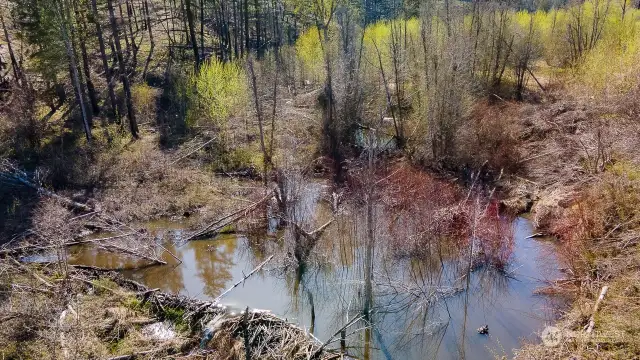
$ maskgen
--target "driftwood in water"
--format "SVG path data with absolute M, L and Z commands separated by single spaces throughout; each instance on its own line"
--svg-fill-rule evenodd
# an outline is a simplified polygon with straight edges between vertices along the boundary
M 271 255 L 264 261 L 255 268 L 249 273 L 248 274 L 243 276 L 243 279 L 242 279 L 226 290 L 216 298 L 216 299 L 212 302 L 217 303 L 227 294 L 239 285 L 241 284 L 248 279 L 248 278 L 261 269 L 275 256 Z
M 255 268 L 249 273 L 246 275 L 244 275 L 242 279 L 234 284 L 229 288 L 222 293 L 212 301 L 203 303 L 200 307 L 196 309 L 191 313 L 185 315 L 185 317 L 189 317 L 200 312 L 206 308 L 212 306 L 216 306 L 224 296 L 248 279 L 252 275 L 257 272 L 265 265 L 275 256 L 272 255 L 264 261 Z
M 209 237 L 216 234 L 225 227 L 245 217 L 273 196 L 271 192 L 260 200 L 246 207 L 224 216 L 211 223 L 187 237 L 184 241 L 189 241 L 201 238 Z
M 295 242 L 294 255 L 298 263 L 304 263 L 307 259 L 311 251 L 315 246 L 320 237 L 323 233 L 326 228 L 335 220 L 333 218 L 315 230 L 310 232 L 305 231 L 301 226 L 294 222 L 288 222 L 294 227 L 295 235 Z

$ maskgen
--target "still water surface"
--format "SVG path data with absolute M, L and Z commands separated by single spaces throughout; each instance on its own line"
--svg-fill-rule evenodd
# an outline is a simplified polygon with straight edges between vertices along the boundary
M 517 218 L 514 222 L 515 245 L 511 264 L 506 273 L 483 269 L 472 272 L 468 283 L 451 261 L 434 265 L 426 261 L 394 258 L 386 255 L 384 241 L 377 245 L 372 279 L 371 330 L 357 331 L 362 324 L 356 324 L 347 331 L 346 351 L 354 356 L 369 359 L 491 359 L 511 356 L 524 340 L 538 341 L 536 334 L 553 321 L 556 307 L 549 298 L 533 294 L 535 289 L 544 285 L 540 280 L 557 278 L 556 264 L 551 243 L 527 238 L 535 230 L 526 218 Z M 246 307 L 269 310 L 311 331 L 322 341 L 327 341 L 347 322 L 360 314 L 365 302 L 364 250 L 360 215 L 355 211 L 343 216 L 330 226 L 316 246 L 316 261 L 302 270 L 285 269 L 283 260 L 287 247 L 287 236 L 247 235 L 222 235 L 214 239 L 180 242 L 185 232 L 181 223 L 164 221 L 147 224 L 150 231 L 165 242 L 167 248 L 182 260 L 182 265 L 166 253 L 163 257 L 170 265 L 123 271 L 125 275 L 150 287 L 203 299 L 212 299 L 252 270 L 258 264 L 271 254 L 282 255 L 228 294 L 222 302 L 235 310 Z M 138 264 L 133 260 L 86 246 L 72 250 L 71 263 L 110 268 L 133 268 Z M 309 223 L 322 224 L 329 215 L 321 209 L 312 208 Z M 476 329 L 486 324 L 490 327 L 488 336 L 478 334 Z M 338 348 L 341 344 L 336 340 L 333 344 Z

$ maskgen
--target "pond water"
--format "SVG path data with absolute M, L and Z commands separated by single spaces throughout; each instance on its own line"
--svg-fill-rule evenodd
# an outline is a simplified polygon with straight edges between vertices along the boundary
M 517 218 L 512 222 L 515 236 L 514 250 L 509 267 L 504 272 L 480 267 L 467 276 L 455 260 L 430 259 L 400 258 L 391 254 L 387 245 L 390 234 L 385 231 L 383 210 L 376 210 L 375 251 L 367 252 L 366 212 L 355 206 L 347 206 L 318 240 L 305 269 L 288 267 L 292 237 L 288 229 L 254 235 L 221 235 L 213 239 L 182 242 L 185 231 L 182 223 L 163 221 L 146 225 L 182 263 L 165 253 L 162 257 L 169 265 L 122 271 L 125 275 L 150 287 L 204 299 L 213 299 L 271 255 L 276 255 L 266 266 L 224 297 L 223 303 L 236 311 L 247 307 L 268 310 L 310 331 L 321 341 L 331 340 L 334 347 L 341 348 L 340 336 L 333 336 L 347 323 L 369 309 L 367 320 L 359 321 L 345 331 L 344 350 L 352 356 L 365 359 L 492 359 L 504 356 L 510 357 L 523 341 L 538 341 L 536 334 L 554 321 L 557 307 L 550 298 L 535 295 L 536 288 L 544 285 L 541 280 L 558 278 L 552 243 L 526 238 L 535 231 L 526 218 Z M 334 217 L 330 208 L 319 201 L 322 185 L 305 189 L 306 195 L 290 215 L 311 231 Z M 125 257 L 86 246 L 70 250 L 70 262 L 107 268 L 134 269 L 139 263 Z M 477 329 L 486 324 L 489 328 L 489 335 L 478 334 Z M 373 272 L 365 271 L 368 254 L 371 260 Z

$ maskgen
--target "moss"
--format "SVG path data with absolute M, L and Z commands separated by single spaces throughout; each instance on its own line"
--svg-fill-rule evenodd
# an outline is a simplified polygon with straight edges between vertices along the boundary
M 169 321 L 174 324 L 176 330 L 180 332 L 185 332 L 189 331 L 189 324 L 184 320 L 184 316 L 185 312 L 184 309 L 165 307 L 163 315 L 164 319 Z
M 232 234 L 236 232 L 236 225 L 234 224 L 229 224 L 225 226 L 218 232 L 221 234 Z
M 99 278 L 101 279 L 92 280 L 91 282 L 95 289 L 97 295 L 98 294 L 99 295 L 109 291 L 110 290 L 114 290 L 119 288 L 119 287 L 116 283 L 109 279 L 105 278 Z
M 123 305 L 128 308 L 134 310 L 138 310 L 142 308 L 143 307 L 142 303 L 138 298 L 134 297 L 129 297 L 131 298 L 127 298 L 123 301 Z

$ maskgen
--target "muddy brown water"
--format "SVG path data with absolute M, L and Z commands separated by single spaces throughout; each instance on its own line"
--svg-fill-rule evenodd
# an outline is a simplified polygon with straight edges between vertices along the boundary
M 360 316 L 367 305 L 371 311 L 368 324 L 363 319 L 347 329 L 344 350 L 355 357 L 367 359 L 491 359 L 511 356 L 523 341 L 539 341 L 537 334 L 556 319 L 557 300 L 535 294 L 535 290 L 544 285 L 543 279 L 553 279 L 559 277 L 552 242 L 526 238 L 534 232 L 532 224 L 525 217 L 513 220 L 515 243 L 510 265 L 505 272 L 481 268 L 472 272 L 468 283 L 455 258 L 436 263 L 425 259 L 399 258 L 390 254 L 387 244 L 390 234 L 384 232 L 383 211 L 376 211 L 376 238 L 370 286 L 366 286 L 365 264 L 366 260 L 365 212 L 355 207 L 347 207 L 327 229 L 312 252 L 309 263 L 304 269 L 290 267 L 291 234 L 284 230 L 253 235 L 236 234 L 219 236 L 213 239 L 181 242 L 186 233 L 182 222 L 158 221 L 145 225 L 166 248 L 182 260 L 181 264 L 167 254 L 162 255 L 168 265 L 123 271 L 125 275 L 150 287 L 203 299 L 213 299 L 253 269 L 271 254 L 277 255 L 266 267 L 229 293 L 222 301 L 233 312 L 247 307 L 268 310 L 310 331 L 321 341 L 331 340 L 332 347 L 341 348 L 340 336 L 331 337 L 350 320 Z M 319 201 L 322 191 L 321 184 L 303 189 L 305 193 L 290 216 L 309 229 L 314 229 L 332 217 L 330 208 Z M 71 263 L 111 268 L 135 268 L 139 263 L 122 255 L 105 252 L 89 246 L 70 249 Z M 489 335 L 478 335 L 477 328 L 488 324 Z

